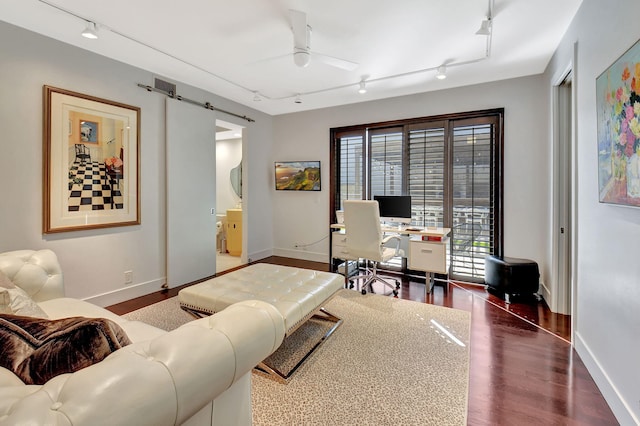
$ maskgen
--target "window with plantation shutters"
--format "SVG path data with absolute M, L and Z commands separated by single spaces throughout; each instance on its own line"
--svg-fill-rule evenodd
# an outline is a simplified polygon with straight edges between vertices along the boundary
M 491 159 L 493 133 L 491 124 L 466 124 L 462 122 L 456 122 L 453 127 L 452 144 L 452 202 L 451 263 L 450 267 L 453 275 L 477 277 L 484 277 L 484 257 L 494 253 L 494 232 L 495 220 L 492 208 L 492 157 Z
M 403 184 L 404 175 L 403 162 L 404 158 L 403 153 L 403 137 L 402 128 L 396 129 L 388 129 L 374 130 L 369 133 L 369 168 L 370 172 L 369 187 L 369 198 L 371 199 L 376 195 L 402 195 L 404 191 Z
M 419 226 L 432 226 L 443 227 L 445 222 L 445 130 L 441 124 L 431 128 L 408 129 L 408 183 L 407 194 L 411 196 L 412 204 L 412 222 Z
M 340 187 L 338 192 L 339 198 L 338 206 L 342 206 L 342 201 L 349 199 L 364 199 L 364 163 L 365 159 L 364 154 L 364 136 L 356 135 L 354 136 L 347 136 L 340 138 L 338 142 Z
M 331 210 L 340 209 L 345 199 L 372 199 L 376 195 L 410 195 L 412 202 L 412 225 L 421 226 L 451 227 L 450 242 L 450 278 L 480 282 L 484 280 L 484 258 L 490 254 L 501 254 L 502 238 L 502 172 L 503 109 L 491 110 L 374 124 L 332 130 L 332 143 Z

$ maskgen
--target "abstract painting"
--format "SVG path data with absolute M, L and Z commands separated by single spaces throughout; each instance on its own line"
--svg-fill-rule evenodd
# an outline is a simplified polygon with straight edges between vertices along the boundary
M 599 202 L 640 207 L 640 41 L 637 42 L 596 79 L 598 166 Z

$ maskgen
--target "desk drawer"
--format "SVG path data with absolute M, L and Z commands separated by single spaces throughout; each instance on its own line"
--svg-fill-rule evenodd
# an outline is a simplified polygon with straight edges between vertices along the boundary
M 411 240 L 409 250 L 408 265 L 410 269 L 444 274 L 448 273 L 448 243 Z
M 346 240 L 347 236 L 343 233 L 339 233 L 335 232 L 332 237 L 332 257 L 339 259 L 347 259 L 346 252 Z

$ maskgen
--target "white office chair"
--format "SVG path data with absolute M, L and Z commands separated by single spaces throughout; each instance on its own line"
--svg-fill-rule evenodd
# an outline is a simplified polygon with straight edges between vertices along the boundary
M 373 262 L 372 270 L 368 270 L 366 274 L 351 278 L 349 281 L 363 279 L 364 281 L 361 287 L 362 294 L 366 294 L 367 289 L 373 294 L 373 283 L 377 281 L 390 288 L 396 297 L 401 283 L 395 279 L 395 285 L 387 281 L 388 279 L 382 277 L 377 274 L 377 262 L 385 262 L 396 256 L 403 256 L 403 251 L 399 249 L 400 241 L 399 236 L 395 235 L 384 237 L 381 228 L 378 201 L 362 200 L 344 200 L 343 205 L 347 255 L 353 258 L 360 258 Z M 395 241 L 395 247 L 385 246 Z

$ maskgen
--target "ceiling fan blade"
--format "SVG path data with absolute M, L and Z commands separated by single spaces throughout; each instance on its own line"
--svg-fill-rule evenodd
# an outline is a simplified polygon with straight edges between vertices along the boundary
M 264 58 L 253 61 L 245 65 L 251 66 L 250 65 L 264 64 L 270 62 L 271 62 L 285 58 L 290 58 L 292 54 L 293 53 L 287 53 L 279 55 L 265 58 Z
M 350 61 L 346 60 L 315 52 L 311 52 L 312 59 L 318 60 L 328 65 L 348 71 L 352 71 L 356 69 L 360 64 Z
M 299 11 L 294 10 L 290 10 L 292 29 L 293 34 L 294 38 L 294 48 L 301 49 L 309 49 L 308 30 L 306 13 Z

